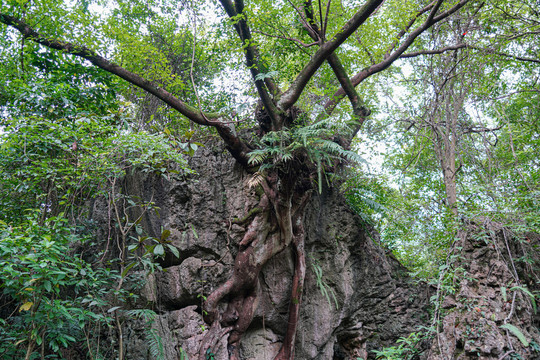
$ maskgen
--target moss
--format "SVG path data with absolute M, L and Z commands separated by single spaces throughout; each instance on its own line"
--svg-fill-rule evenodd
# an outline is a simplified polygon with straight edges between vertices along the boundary
M 262 208 L 258 207 L 256 207 L 252 209 L 242 218 L 234 218 L 232 221 L 232 223 L 240 225 L 246 223 L 249 219 L 263 211 Z

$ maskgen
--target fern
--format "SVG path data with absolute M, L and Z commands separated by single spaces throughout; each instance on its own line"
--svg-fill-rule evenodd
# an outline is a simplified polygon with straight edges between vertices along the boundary
M 520 290 L 526 294 L 530 296 L 533 308 L 535 315 L 537 312 L 536 302 L 535 299 L 535 295 L 533 294 L 527 289 L 521 286 L 516 286 L 514 287 L 513 287 L 509 290 Z
M 160 360 L 165 359 L 164 353 L 164 349 L 161 337 L 159 335 L 157 330 L 151 328 L 146 331 L 146 336 L 149 346 L 150 353 L 153 359 Z
M 153 310 L 149 309 L 133 309 L 126 312 L 126 315 L 141 320 L 145 321 L 145 337 L 148 343 L 148 347 L 150 354 L 153 359 L 160 360 L 165 360 L 164 348 L 163 346 L 162 339 L 159 335 L 158 331 L 152 327 L 157 315 Z
M 331 300 L 330 295 L 331 294 L 335 304 L 337 310 L 339 306 L 335 293 L 331 287 L 323 280 L 323 271 L 321 266 L 320 266 L 315 258 L 311 257 L 312 261 L 312 266 L 316 276 L 316 281 L 321 293 L 327 300 L 330 305 L 333 304 Z
M 257 171 L 248 181 L 248 186 L 249 188 L 253 188 L 261 184 L 264 180 L 264 175 L 261 171 Z
M 152 323 L 155 319 L 157 315 L 153 310 L 149 309 L 131 309 L 133 310 L 126 311 L 126 315 L 138 319 L 143 320 L 147 323 Z
M 321 147 L 324 152 L 330 153 L 339 157 L 340 158 L 346 159 L 352 162 L 361 163 L 367 163 L 365 159 L 358 154 L 354 152 L 349 150 L 345 150 L 342 146 L 335 142 L 323 139 L 322 139 L 317 142 Z
M 344 129 L 343 125 L 339 125 L 327 120 L 301 127 L 295 127 L 278 131 L 269 132 L 262 137 L 259 141 L 260 148 L 252 151 L 248 155 L 248 164 L 255 166 L 259 166 L 259 173 L 263 173 L 267 169 L 278 166 L 284 166 L 289 163 L 293 162 L 297 155 L 301 154 L 306 155 L 310 162 L 316 167 L 318 188 L 320 193 L 322 190 L 322 184 L 326 177 L 327 168 L 333 166 L 339 161 L 345 160 L 358 163 L 365 162 L 365 160 L 355 152 L 344 149 L 341 145 L 336 142 L 329 140 L 336 133 Z M 251 183 L 256 183 L 255 178 Z
M 366 224 L 373 224 L 373 216 L 385 216 L 390 210 L 384 205 L 390 203 L 391 195 L 393 190 L 382 185 L 375 179 L 364 178 L 362 174 L 358 174 L 348 179 L 349 180 L 345 183 L 344 190 L 347 201 L 351 207 L 361 218 Z
M 258 150 L 254 150 L 247 155 L 249 156 L 248 163 L 250 165 L 259 165 L 263 163 L 266 159 L 268 155 L 267 152 L 263 149 L 256 149 Z
M 515 326 L 511 324 L 504 324 L 499 327 L 508 330 L 520 340 L 523 345 L 523 346 L 528 347 L 529 345 L 529 343 L 520 329 Z

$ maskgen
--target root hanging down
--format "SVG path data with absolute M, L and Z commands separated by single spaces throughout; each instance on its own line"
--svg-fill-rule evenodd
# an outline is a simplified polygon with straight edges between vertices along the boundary
M 281 348 L 275 359 L 276 360 L 285 360 L 294 359 L 294 345 L 296 337 L 296 333 L 298 322 L 306 269 L 304 241 L 304 232 L 302 223 L 300 221 L 297 225 L 297 229 L 293 243 L 295 254 L 295 267 L 289 309 L 288 325 L 286 334 Z
M 288 324 L 282 346 L 275 359 L 279 360 L 292 359 L 294 355 L 294 346 L 306 268 L 305 258 L 303 218 L 304 208 L 310 193 L 306 192 L 300 194 L 293 191 L 290 195 L 284 196 L 279 199 L 275 196 L 276 192 L 266 187 L 265 192 L 259 203 L 259 208 L 264 209 L 255 215 L 249 224 L 243 237 L 239 244 L 239 251 L 235 259 L 232 276 L 208 296 L 204 305 L 204 320 L 211 325 L 202 342 L 199 352 L 199 360 L 206 360 L 207 349 L 215 349 L 220 339 L 228 334 L 228 347 L 230 358 L 234 360 L 240 359 L 239 346 L 242 336 L 251 324 L 259 302 L 261 289 L 259 282 L 259 275 L 262 268 L 269 260 L 292 244 L 295 256 L 295 265 L 288 319 Z M 228 299 L 226 310 L 220 313 L 218 306 L 223 299 Z

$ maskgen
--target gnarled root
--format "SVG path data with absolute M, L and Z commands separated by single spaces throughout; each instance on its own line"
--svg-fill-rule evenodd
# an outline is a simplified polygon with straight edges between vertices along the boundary
M 216 351 L 216 346 L 222 337 L 224 336 L 232 330 L 231 326 L 223 328 L 220 323 L 217 321 L 212 324 L 212 325 L 206 334 L 201 343 L 198 360 L 207 360 L 209 357 L 207 352 L 208 350 L 212 351 Z
M 242 335 L 246 331 L 250 324 L 257 306 L 260 290 L 259 283 L 259 273 L 266 262 L 277 253 L 285 248 L 275 231 L 275 226 L 271 225 L 269 218 L 268 203 L 266 196 L 263 196 L 259 205 L 266 210 L 257 214 L 250 223 L 240 244 L 239 252 L 236 257 L 232 277 L 209 295 L 204 305 L 205 313 L 204 317 L 205 321 L 213 326 L 217 323 L 221 325 L 231 327 L 231 333 L 228 341 L 232 359 L 238 358 L 238 344 Z M 229 298 L 227 309 L 223 314 L 219 314 L 218 305 L 225 296 Z M 208 348 L 202 346 L 200 350 L 200 357 L 204 356 Z
M 289 308 L 289 323 L 282 347 L 277 356 L 278 360 L 292 359 L 294 355 L 294 344 L 306 268 L 305 261 L 303 220 L 303 211 L 309 195 L 309 191 L 282 193 L 278 197 L 275 190 L 277 182 L 274 177 L 274 183 L 270 187 L 268 183 L 262 184 L 266 194 L 262 196 L 259 205 L 262 211 L 257 213 L 249 225 L 243 238 L 239 244 L 239 251 L 235 259 L 232 277 L 209 295 L 204 305 L 205 313 L 204 318 L 207 323 L 213 326 L 230 328 L 230 335 L 228 340 L 231 359 L 239 359 L 238 346 L 242 336 L 251 323 L 258 303 L 260 289 L 259 284 L 259 273 L 267 261 L 293 243 L 296 256 L 296 260 L 291 301 Z M 200 349 L 200 360 L 204 358 L 210 346 L 215 346 L 216 341 L 207 341 L 206 336 Z M 227 310 L 221 315 L 218 311 L 218 305 L 226 296 L 229 300 Z M 297 179 L 293 179 L 288 188 L 294 190 Z M 272 205 L 274 217 L 270 217 L 270 203 Z M 210 330 L 207 337 L 215 336 Z
M 302 295 L 306 269 L 304 242 L 304 231 L 301 219 L 298 219 L 297 225 L 295 227 L 295 238 L 293 242 L 293 246 L 295 251 L 295 268 L 293 280 L 289 310 L 288 325 L 286 334 L 281 348 L 278 354 L 276 355 L 275 360 L 289 360 L 294 358 L 294 347 L 295 341 Z
M 208 296 L 204 305 L 206 312 L 204 319 L 207 323 L 212 324 L 217 320 L 221 321 L 217 309 L 218 304 L 226 295 L 233 295 L 235 298 L 239 296 L 244 297 L 253 293 L 256 288 L 258 281 L 258 277 L 260 270 L 269 257 L 269 249 L 265 249 L 266 240 L 271 229 L 268 218 L 268 211 L 264 211 L 256 216 L 250 224 L 240 244 L 240 248 L 235 260 L 232 277 L 214 291 Z M 237 317 L 241 317 L 240 312 Z

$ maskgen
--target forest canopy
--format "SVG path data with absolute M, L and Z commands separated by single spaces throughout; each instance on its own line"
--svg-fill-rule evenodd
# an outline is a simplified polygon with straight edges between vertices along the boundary
M 417 278 L 437 283 L 463 221 L 498 221 L 519 235 L 540 232 L 540 19 L 537 1 L 441 1 L 313 1 L 309 0 L 261 1 L 224 0 L 216 1 L 33 1 L 5 0 L 0 6 L 0 172 L 0 253 L 2 301 L 12 314 L 0 313 L 0 355 L 18 359 L 59 354 L 59 349 L 84 340 L 91 359 L 100 357 L 88 327 L 115 326 L 121 332 L 118 308 L 134 294 L 124 287 L 124 279 L 139 270 L 160 270 L 156 259 L 179 254 L 170 242 L 167 228 L 153 238 L 139 225 L 142 214 L 156 210 L 153 201 L 131 198 L 122 184 L 135 172 L 146 172 L 168 179 L 189 175 L 188 158 L 211 141 L 221 141 L 250 177 L 249 186 L 261 189 L 260 203 L 246 218 L 232 277 L 205 298 L 202 313 L 210 329 L 201 356 L 216 343 L 219 332 L 230 332 L 229 343 L 235 349 L 253 317 L 259 272 L 269 259 L 286 248 L 293 247 L 295 268 L 287 332 L 277 359 L 292 358 L 305 273 L 304 214 L 312 195 L 328 187 L 338 188 L 365 225 L 380 232 L 380 245 L 392 252 Z M 88 203 L 105 199 L 112 217 L 108 235 L 95 236 L 98 226 L 87 219 Z M 226 323 L 219 304 L 226 301 L 237 314 L 233 325 Z M 102 249 L 98 256 L 80 256 L 76 252 L 87 246 Z M 150 322 L 155 312 L 132 313 Z M 108 303 L 92 304 L 99 296 L 106 297 Z M 157 354 L 160 343 L 149 330 Z M 46 318 L 68 319 L 48 325 Z M 123 348 L 119 343 L 116 355 L 122 360 Z M 258 255 L 248 267 L 246 259 Z

